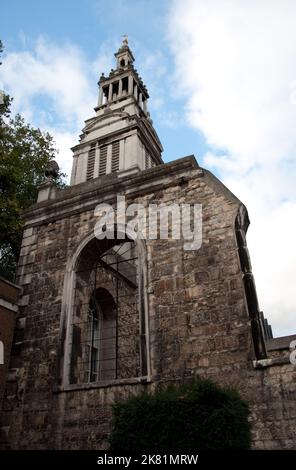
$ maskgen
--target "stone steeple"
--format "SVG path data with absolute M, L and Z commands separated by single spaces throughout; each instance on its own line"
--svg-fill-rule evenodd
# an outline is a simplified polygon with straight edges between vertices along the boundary
M 91 179 L 101 177 L 110 173 L 117 172 L 121 175 L 132 174 L 163 163 L 161 157 L 162 147 L 156 132 L 153 127 L 147 104 L 149 97 L 147 89 L 134 66 L 134 57 L 128 43 L 127 37 L 124 37 L 122 45 L 115 54 L 116 62 L 116 70 L 112 69 L 107 77 L 103 73 L 98 81 L 99 89 L 98 103 L 95 108 L 96 116 L 87 120 L 81 135 L 79 144 L 72 148 L 74 155 L 71 180 L 71 186 Z

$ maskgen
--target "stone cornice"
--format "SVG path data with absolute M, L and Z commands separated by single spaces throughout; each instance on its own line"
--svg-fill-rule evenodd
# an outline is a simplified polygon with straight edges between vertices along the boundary
M 101 137 L 96 137 L 87 141 L 88 142 L 82 142 L 78 144 L 71 148 L 72 151 L 76 151 L 77 149 L 81 149 L 85 147 L 89 147 L 92 143 L 99 141 L 97 140 L 108 141 L 108 139 L 113 140 L 118 136 L 122 136 L 123 139 L 125 135 L 125 134 L 130 133 L 129 132 L 138 127 L 138 126 L 135 120 L 134 122 L 124 128 L 122 128 L 117 130 L 109 133 Z M 119 119 L 118 120 L 113 122 L 117 122 Z
M 26 222 L 26 227 L 48 223 L 53 220 L 69 217 L 69 215 L 92 209 L 99 203 L 105 202 L 110 203 L 115 202 L 117 194 L 125 194 L 128 199 L 151 193 L 179 183 L 186 179 L 186 174 L 190 173 L 189 178 L 193 177 L 192 173 L 199 177 L 203 176 L 204 172 L 198 165 L 193 155 L 175 161 L 157 166 L 140 172 L 132 176 L 127 176 L 121 177 L 119 173 L 114 173 L 99 177 L 80 184 L 69 187 L 58 191 L 55 199 L 37 204 L 27 211 L 23 212 L 22 217 Z M 176 177 L 172 181 L 172 176 Z
M 113 140 L 118 136 L 124 138 L 127 133 L 135 129 L 138 129 L 144 137 L 142 138 L 147 142 L 147 147 L 151 147 L 151 140 L 161 153 L 163 150 L 161 143 L 156 132 L 153 127 L 146 122 L 147 120 L 139 117 L 135 114 L 133 115 L 125 115 L 118 119 L 113 122 L 118 122 L 123 118 L 129 120 L 130 124 L 125 126 L 125 127 L 112 132 L 101 138 L 97 137 L 93 139 L 86 142 L 82 142 L 72 147 L 71 150 L 74 152 L 85 147 L 87 148 L 93 143 L 100 140 L 108 141 L 108 139 Z M 120 113 L 116 111 L 114 114 L 108 116 L 116 116 Z M 93 130 L 99 129 L 101 127 L 105 127 L 104 126 L 99 126 Z M 154 158 L 158 151 L 153 152 Z M 156 159 L 162 163 L 162 159 Z M 88 129 L 88 133 L 90 132 Z

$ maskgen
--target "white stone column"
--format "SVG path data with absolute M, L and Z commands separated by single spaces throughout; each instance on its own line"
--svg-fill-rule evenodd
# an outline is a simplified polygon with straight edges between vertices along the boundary
M 133 132 L 130 136 L 126 138 L 125 151 L 125 169 L 132 167 L 140 166 L 138 162 L 138 161 L 140 154 L 140 149 L 139 149 L 137 133 L 138 132 L 134 131 Z
M 133 94 L 133 78 L 131 74 L 128 79 L 128 94 Z
M 101 106 L 103 101 L 103 90 L 101 86 L 100 86 L 99 90 L 98 105 L 99 106 Z
M 138 90 L 138 87 L 136 83 L 134 90 L 134 96 L 137 101 Z
M 94 173 L 93 177 L 96 178 L 99 176 L 99 162 L 100 150 L 98 146 L 96 146 L 95 153 L 95 158 Z
M 112 101 L 113 89 L 113 84 L 111 83 L 110 82 L 109 87 L 108 102 L 111 102 Z
M 125 139 L 121 139 L 120 142 L 119 162 L 119 170 L 121 170 L 125 169 Z
M 120 98 L 122 95 L 122 90 L 123 86 L 122 79 L 120 79 L 119 82 L 119 89 L 118 94 Z
M 139 104 L 142 109 L 143 107 L 142 92 L 141 94 L 140 92 L 139 97 Z
M 70 185 L 74 185 L 76 182 L 76 176 L 77 166 L 78 154 L 74 155 L 73 156 L 73 160 L 71 176 Z
M 108 144 L 107 149 L 107 157 L 106 174 L 112 173 L 111 172 L 111 168 L 112 152 L 112 145 L 110 144 Z
M 140 155 L 139 161 L 139 165 L 142 170 L 145 170 L 145 148 L 142 142 L 140 140 L 139 143 L 140 148 L 139 157 Z
M 143 102 L 143 109 L 146 115 L 147 113 L 147 100 L 146 98 Z

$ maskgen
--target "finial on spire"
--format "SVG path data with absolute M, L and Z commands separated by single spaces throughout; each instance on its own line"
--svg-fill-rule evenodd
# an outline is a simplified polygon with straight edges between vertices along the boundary
M 127 67 L 132 65 L 134 61 L 134 58 L 132 52 L 129 47 L 128 42 L 128 37 L 126 34 L 122 36 L 123 40 L 121 45 L 118 51 L 114 54 L 117 60 L 117 69 L 124 67 Z

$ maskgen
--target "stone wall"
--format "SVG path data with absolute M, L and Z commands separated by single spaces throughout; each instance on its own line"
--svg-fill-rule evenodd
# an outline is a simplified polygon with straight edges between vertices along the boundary
M 6 447 L 22 449 L 44 449 L 48 448 L 79 449 L 106 448 L 113 403 L 146 390 L 152 390 L 164 383 L 182 380 L 197 375 L 211 378 L 221 384 L 236 387 L 252 406 L 253 444 L 255 448 L 296 448 L 294 432 L 295 426 L 295 366 L 289 363 L 275 365 L 255 357 L 249 314 L 235 231 L 235 221 L 242 204 L 214 176 L 198 167 L 193 156 L 145 171 L 131 178 L 121 178 L 115 174 L 58 192 L 56 199 L 39 204 L 25 214 L 26 222 L 19 271 L 19 282 L 23 289 L 20 304 L 18 335 L 22 334 L 23 342 L 14 344 L 11 372 L 15 377 L 15 393 L 5 395 L 1 429 L 8 430 Z M 61 363 L 64 358 L 66 336 L 64 314 L 66 273 L 77 248 L 92 231 L 97 220 L 94 216 L 94 209 L 99 202 L 115 203 L 118 192 L 127 196 L 128 202 L 152 203 L 202 203 L 203 238 L 201 248 L 196 251 L 184 251 L 182 240 L 146 240 L 147 284 L 145 288 L 148 310 L 150 367 L 147 376 L 129 378 L 106 384 L 64 384 Z

